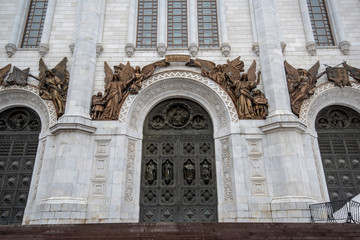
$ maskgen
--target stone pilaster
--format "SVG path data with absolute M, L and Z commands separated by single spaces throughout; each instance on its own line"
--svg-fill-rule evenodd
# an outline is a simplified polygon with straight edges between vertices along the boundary
M 194 57 L 198 54 L 197 53 L 199 48 L 198 45 L 198 30 L 197 11 L 197 2 L 192 0 L 188 0 L 188 8 L 189 12 L 188 16 L 189 30 L 189 51 L 193 58 Z
M 330 9 L 331 19 L 332 19 L 335 26 L 338 43 L 340 50 L 344 55 L 349 55 L 350 53 L 350 43 L 347 41 L 344 29 L 342 22 L 341 16 L 339 12 L 339 8 L 336 0 L 328 0 L 328 8 Z
M 49 41 L 52 23 L 55 9 L 56 1 L 57 0 L 49 0 L 48 3 L 47 7 L 45 20 L 44 22 L 44 26 L 42 32 L 41 39 L 39 47 L 39 53 L 41 57 L 44 57 L 45 55 L 49 50 Z
M 129 1 L 129 10 L 128 29 L 127 42 L 125 48 L 125 50 L 127 57 L 132 57 L 135 51 L 136 39 L 136 31 L 135 33 L 136 27 L 136 20 L 137 16 L 136 11 L 136 2 L 138 1 Z
M 274 221 L 281 220 L 281 216 L 286 215 L 290 210 L 307 211 L 306 204 L 314 202 L 314 197 L 320 194 L 312 192 L 309 180 L 309 173 L 315 170 L 306 157 L 305 153 L 312 149 L 307 149 L 304 142 L 303 134 L 306 128 L 291 111 L 290 101 L 283 61 L 281 42 L 281 32 L 277 30 L 278 26 L 278 17 L 276 11 L 275 0 L 254 0 L 254 9 L 257 28 L 262 76 L 265 94 L 269 103 L 269 115 L 261 129 L 266 135 L 268 157 L 266 160 L 269 185 L 273 186 L 270 191 L 270 195 L 273 199 L 271 203 L 272 212 Z M 285 206 L 283 210 L 281 206 Z
M 157 50 L 160 56 L 161 57 L 165 56 L 167 48 L 167 37 L 166 39 L 167 23 L 166 17 L 167 15 L 167 9 L 166 0 L 159 0 L 158 3 L 158 19 L 157 28 L 158 32 L 157 37 Z
M 22 30 L 26 21 L 27 10 L 30 3 L 30 1 L 28 0 L 19 0 L 18 3 L 16 14 L 14 19 L 13 22 L 11 33 L 9 41 L 6 45 L 5 47 L 8 57 L 12 57 L 12 55 L 16 52 L 17 48 L 17 47 L 20 43 L 21 39 L 21 33 L 22 35 L 21 28 Z
M 306 41 L 306 48 L 310 55 L 314 56 L 315 54 L 316 56 L 316 44 L 315 42 L 309 14 L 307 2 L 306 0 L 299 0 L 300 9 L 302 17 L 303 24 L 305 33 Z
M 100 23 L 101 9 L 102 1 L 88 0 L 83 2 L 83 10 L 81 14 L 77 38 L 75 40 L 75 45 L 71 71 L 70 80 L 65 113 L 64 118 L 72 116 L 80 117 L 89 119 L 89 113 L 95 75 L 96 59 L 96 55 L 98 35 L 98 31 Z
M 231 47 L 229 43 L 227 30 L 226 11 L 225 1 L 223 0 L 218 0 L 217 3 L 217 8 L 219 15 L 219 20 L 220 30 L 221 30 L 219 34 L 220 34 L 220 47 L 223 55 L 226 57 L 230 55 Z
M 281 114 L 291 114 L 290 102 L 286 79 L 283 63 L 284 60 L 282 55 L 281 40 L 277 25 L 278 23 L 274 1 L 255 0 L 254 5 L 255 19 L 258 36 L 259 50 L 261 58 L 260 57 L 260 62 L 262 74 L 262 80 L 264 84 L 265 93 L 269 103 L 269 116 Z

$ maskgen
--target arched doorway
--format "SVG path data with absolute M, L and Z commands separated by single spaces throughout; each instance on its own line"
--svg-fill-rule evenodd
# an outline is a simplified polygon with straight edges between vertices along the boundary
M 38 145 L 38 139 L 41 128 L 41 122 L 39 117 L 36 112 L 28 108 L 15 107 L 4 111 L 0 113 L 0 224 L 21 224 L 28 196 Z
M 347 107 L 334 105 L 327 107 L 320 111 L 316 119 L 316 128 L 318 135 L 318 141 L 330 200 L 332 201 L 341 200 L 349 200 L 360 193 L 360 114 L 353 110 Z
M 184 99 L 171 99 L 160 103 L 149 112 L 144 124 L 144 133 L 142 154 L 140 205 L 140 222 L 217 222 L 217 197 L 213 129 L 212 122 L 207 112 L 198 104 L 192 101 Z

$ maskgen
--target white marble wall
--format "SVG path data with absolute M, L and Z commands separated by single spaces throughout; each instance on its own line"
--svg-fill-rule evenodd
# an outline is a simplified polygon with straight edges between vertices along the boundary
M 51 103 L 44 102 L 32 107 L 39 112 L 43 125 L 32 186 L 23 224 L 122 222 L 137 222 L 139 217 L 139 196 L 142 137 L 142 124 L 149 110 L 162 100 L 172 97 L 184 97 L 201 103 L 209 113 L 215 126 L 214 131 L 220 222 L 234 222 L 309 221 L 308 204 L 328 200 L 327 192 L 313 123 L 317 113 L 326 105 L 322 99 L 332 99 L 328 104 L 352 105 L 359 111 L 359 104 L 353 96 L 359 96 L 359 86 L 354 83 L 352 89 L 334 89 L 320 86 L 317 95 L 309 99 L 299 119 L 291 114 L 282 64 L 283 59 L 299 68 L 309 68 L 318 60 L 323 64 L 336 65 L 346 59 L 350 65 L 360 67 L 360 33 L 358 27 L 360 6 L 357 0 L 342 0 L 338 10 L 344 27 L 342 35 L 351 45 L 349 55 L 345 55 L 336 47 L 318 47 L 315 55 L 310 55 L 306 48 L 308 30 L 303 24 L 299 0 L 273 0 L 268 8 L 264 0 L 221 0 L 219 8 L 225 12 L 226 19 L 220 19 L 221 23 L 226 22 L 226 29 L 221 25 L 221 31 L 227 33 L 227 39 L 221 39 L 232 46 L 229 57 L 224 57 L 220 49 L 199 49 L 196 57 L 222 64 L 241 55 L 247 69 L 254 58 L 257 62 L 257 69 L 262 71 L 263 82 L 259 86 L 269 98 L 271 116 L 266 120 L 237 120 L 233 105 L 224 91 L 210 80 L 201 77 L 199 69 L 189 68 L 178 64 L 156 71 L 157 77 L 146 81 L 139 95 L 129 97 L 124 104 L 118 121 L 90 121 L 88 115 L 91 95 L 104 90 L 104 60 L 111 66 L 130 61 L 133 66 L 138 65 L 142 66 L 160 59 L 157 50 L 136 50 L 131 57 L 126 56 L 125 45 L 130 41 L 128 35 L 135 23 L 128 24 L 131 0 L 106 0 L 104 20 L 101 16 L 101 5 L 96 1 L 81 1 L 89 8 L 88 15 L 91 21 L 84 20 L 81 31 L 81 16 L 77 16 L 78 0 L 64 0 L 56 2 L 51 31 L 48 41 L 50 51 L 43 57 L 49 67 L 53 67 L 65 56 L 69 58 L 68 66 L 71 76 L 66 117 L 55 125 L 51 113 Z M 11 37 L 13 20 L 16 14 L 18 1 L 3 0 L 0 4 L 0 68 L 10 63 L 20 68 L 31 67 L 31 74 L 38 75 L 39 49 L 18 49 L 10 59 L 6 53 L 5 46 Z M 7 89 L 0 88 L 0 95 L 10 101 L 0 101 L 0 110 L 11 107 L 11 98 L 15 100 L 13 105 L 29 106 L 25 101 L 16 96 L 24 91 L 30 99 L 36 97 L 36 91 Z M 102 36 L 103 52 L 96 56 L 97 35 Z M 167 50 L 167 54 L 189 53 L 188 49 Z M 251 49 L 254 42 L 259 42 L 260 56 Z M 73 42 L 76 48 L 73 54 L 68 46 Z M 286 49 L 282 52 L 280 41 L 286 42 Z M 319 80 L 319 85 L 327 81 L 325 76 Z M 38 85 L 34 79 L 28 79 L 31 84 Z M 320 72 L 325 69 L 321 64 Z M 253 18 L 250 11 L 253 6 Z

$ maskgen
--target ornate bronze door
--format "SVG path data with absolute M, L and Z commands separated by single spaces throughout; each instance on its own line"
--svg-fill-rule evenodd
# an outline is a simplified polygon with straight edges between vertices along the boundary
M 212 222 L 217 221 L 217 199 L 214 150 L 213 129 L 210 117 L 201 106 L 191 101 L 183 99 L 172 99 L 163 102 L 156 106 L 149 114 L 145 122 L 142 158 L 140 204 L 140 222 Z
M 28 196 L 38 144 L 38 138 L 41 127 L 41 123 L 37 114 L 29 108 L 12 108 L 1 113 L 0 116 L 0 224 L 21 224 Z
M 342 200 L 349 200 L 360 193 L 360 114 L 349 108 L 341 106 L 331 106 L 324 109 L 318 114 L 316 122 L 316 127 L 318 134 L 318 141 L 320 149 L 329 195 L 331 201 Z

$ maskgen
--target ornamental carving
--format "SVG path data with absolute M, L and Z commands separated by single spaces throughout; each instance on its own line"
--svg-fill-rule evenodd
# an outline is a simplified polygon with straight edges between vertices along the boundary
M 333 109 L 329 111 L 323 111 L 321 116 L 319 113 L 319 115 L 316 124 L 316 128 L 319 129 L 360 129 L 360 120 L 358 116 L 355 111 L 351 110 L 350 112 L 350 110 L 346 112 L 341 109 L 341 107 L 333 107 Z
M 211 79 L 220 85 L 227 93 L 235 104 L 239 119 L 264 119 L 268 113 L 268 102 L 264 94 L 260 90 L 256 89 L 257 86 L 260 82 L 260 72 L 256 73 L 256 64 L 255 59 L 248 70 L 248 72 L 241 74 L 244 70 L 244 63 L 239 57 L 231 61 L 227 59 L 227 64 L 217 65 L 213 62 L 201 59 L 190 60 L 187 64 L 187 66 L 196 67 L 200 67 L 202 75 Z
M 284 61 L 285 70 L 286 74 L 288 88 L 290 96 L 291 105 L 292 111 L 295 115 L 299 116 L 300 109 L 303 101 L 313 95 L 316 87 L 316 83 L 318 78 L 317 75 L 320 66 L 319 61 L 315 63 L 315 65 L 308 70 L 302 69 L 301 68 L 297 69 L 292 66 L 286 61 Z
M 69 73 L 67 70 L 67 60 L 65 56 L 62 61 L 56 65 L 54 69 L 49 69 L 42 58 L 39 61 L 39 77 L 35 79 L 39 81 L 38 87 L 40 88 L 39 93 L 40 97 L 46 100 L 52 100 L 56 109 L 58 118 L 64 114 L 68 87 L 69 83 Z
M 149 129 L 153 129 L 157 130 L 164 129 L 193 129 L 191 128 L 200 129 L 207 128 L 208 124 L 206 118 L 201 114 L 194 112 L 191 107 L 186 104 L 182 103 L 173 103 L 168 105 L 160 112 L 158 112 L 152 116 L 149 122 Z

